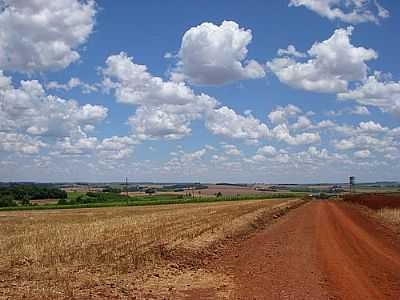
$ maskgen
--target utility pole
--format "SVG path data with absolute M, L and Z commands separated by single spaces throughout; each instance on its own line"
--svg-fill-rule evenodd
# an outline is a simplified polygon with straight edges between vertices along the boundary
M 126 177 L 125 186 L 127 200 L 128 203 L 129 192 L 128 191 L 128 177 Z

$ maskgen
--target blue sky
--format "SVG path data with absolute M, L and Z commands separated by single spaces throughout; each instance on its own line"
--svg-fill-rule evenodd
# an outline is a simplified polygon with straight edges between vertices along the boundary
M 271 182 L 275 183 L 330 182 L 345 181 L 348 175 L 356 175 L 360 181 L 400 180 L 400 84 L 398 31 L 400 22 L 400 2 L 385 0 L 308 0 L 254 1 L 250 4 L 242 1 L 118 1 L 117 5 L 108 1 L 51 1 L 38 0 L 27 2 L 4 0 L 0 2 L 0 163 L 0 180 L 73 181 L 121 181 L 126 175 L 133 181 Z

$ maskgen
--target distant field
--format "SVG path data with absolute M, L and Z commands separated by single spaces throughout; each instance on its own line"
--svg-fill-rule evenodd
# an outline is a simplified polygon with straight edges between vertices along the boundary
M 181 195 L 185 195 L 189 193 L 198 196 L 214 196 L 220 192 L 223 196 L 238 196 L 252 195 L 269 194 L 276 193 L 273 191 L 264 191 L 258 190 L 252 186 L 225 185 L 208 184 L 206 188 L 202 189 L 198 189 L 190 190 L 192 189 L 187 189 L 183 191 L 173 191 L 173 190 L 166 192 L 158 191 L 154 194 L 158 195 L 169 194 Z M 129 192 L 129 196 L 134 196 L 145 195 L 145 192 Z M 276 192 L 280 193 L 284 193 L 289 191 L 286 189 L 284 189 Z M 149 186 L 152 187 L 160 187 L 158 186 Z
M 129 274 L 134 277 L 136 271 L 147 266 L 153 269 L 163 258 L 166 253 L 178 249 L 199 249 L 236 232 L 250 228 L 251 223 L 264 214 L 280 207 L 293 205 L 298 200 L 257 200 L 201 204 L 169 205 L 142 207 L 135 207 L 64 210 L 0 212 L 0 273 L 2 274 L 0 282 L 0 297 L 5 296 L 13 298 L 50 299 L 74 297 L 78 290 L 85 292 L 97 282 L 119 280 L 119 276 Z
M 255 190 L 254 188 L 250 187 L 231 186 L 227 185 L 209 185 L 207 189 L 203 190 L 197 191 L 197 193 L 200 192 L 200 194 L 205 195 L 214 195 L 218 193 L 220 193 L 223 195 L 227 196 L 246 195 L 254 195 L 267 194 L 271 194 L 274 192 L 267 191 L 263 191 Z
M 68 199 L 72 200 L 70 199 L 76 200 L 79 196 L 83 196 L 87 193 L 86 192 L 82 192 L 70 191 L 72 192 L 67 192 L 68 198 Z
M 204 203 L 230 201 L 255 200 L 262 200 L 280 198 L 284 199 L 289 198 L 300 198 L 304 196 L 304 193 L 275 193 L 252 195 L 230 196 L 220 196 L 222 197 L 208 196 L 194 197 L 167 193 L 151 195 L 139 195 L 126 197 L 116 194 L 108 193 L 100 194 L 101 195 L 108 195 L 105 199 L 97 202 L 85 203 L 79 203 L 73 202 L 69 204 L 58 204 L 54 202 L 56 201 L 40 203 L 41 200 L 37 200 L 41 205 L 6 207 L 0 208 L 0 211 L 13 211 L 36 210 L 63 209 L 93 208 L 110 207 L 133 206 L 145 206 L 171 204 Z M 80 196 L 87 195 L 83 192 L 68 192 L 68 201 L 75 201 Z
M 391 193 L 400 192 L 400 191 L 399 187 L 371 187 L 364 186 L 358 187 L 356 185 L 356 192 L 359 193 Z

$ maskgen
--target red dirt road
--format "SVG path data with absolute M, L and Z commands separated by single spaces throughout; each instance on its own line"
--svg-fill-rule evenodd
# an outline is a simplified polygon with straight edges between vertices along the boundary
M 214 266 L 217 271 L 226 273 L 233 279 L 234 285 L 230 299 L 347 299 L 372 299 L 376 300 L 393 299 L 400 300 L 400 245 L 397 237 L 381 225 L 365 216 L 356 209 L 341 203 L 320 201 L 310 203 L 292 211 L 277 222 L 227 250 L 219 261 L 214 261 Z

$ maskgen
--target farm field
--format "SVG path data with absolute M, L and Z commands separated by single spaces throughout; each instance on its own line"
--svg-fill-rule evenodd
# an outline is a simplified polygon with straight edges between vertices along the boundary
M 345 195 L 344 200 L 349 202 L 358 204 L 363 205 L 371 209 L 377 210 L 384 208 L 400 208 L 400 193 L 372 193 L 368 194 L 361 194 Z
M 397 194 L 361 195 L 346 196 L 345 200 L 311 200 L 289 199 L 259 200 L 132 207 L 119 207 L 61 210 L 0 212 L 0 271 L 3 276 L 0 280 L 0 299 L 237 299 L 400 299 L 400 240 L 397 233 L 379 220 L 400 225 L 385 217 L 375 218 L 365 213 L 359 204 L 374 206 L 374 214 L 379 215 L 385 210 L 397 211 L 396 205 L 387 209 L 388 203 L 397 203 Z
M 141 195 L 131 195 L 128 197 L 123 193 L 99 192 L 68 192 L 66 199 L 46 199 L 30 200 L 28 204 L 17 204 L 7 207 L 0 207 L 0 211 L 12 211 L 35 210 L 64 209 L 90 208 L 111 207 L 136 206 L 162 205 L 171 204 L 205 203 L 233 201 L 254 200 L 300 198 L 304 197 L 306 193 L 280 193 L 237 195 L 231 196 L 227 195 L 223 196 L 209 196 L 205 195 L 201 196 L 169 193 L 160 193 L 149 195 L 145 194 Z
M 348 202 L 364 206 L 369 208 L 377 217 L 390 224 L 395 225 L 400 225 L 400 193 L 372 193 L 368 194 L 364 194 L 346 195 L 344 199 Z M 398 228 L 398 229 L 400 233 L 400 228 Z
M 0 298 L 29 298 L 68 299 L 72 297 L 83 298 L 91 296 L 101 298 L 109 292 L 123 298 L 125 289 L 131 294 L 140 294 L 139 283 L 148 274 L 165 272 L 165 266 L 171 261 L 166 258 L 171 256 L 173 261 L 185 256 L 178 255 L 179 251 L 190 253 L 196 253 L 227 237 L 252 229 L 259 218 L 269 215 L 269 219 L 281 209 L 297 204 L 300 200 L 258 200 L 200 204 L 168 205 L 161 206 L 135 207 L 33 211 L 0 212 L 0 272 L 2 276 L 0 283 Z M 174 271 L 184 272 L 174 268 Z M 129 287 L 124 286 L 129 282 Z
M 399 52 L 400 0 L 150 1 L 60 0 L 0 0 L 0 300 L 400 300 L 400 91 Z
M 267 191 L 263 191 L 257 190 L 253 187 L 246 186 L 246 187 L 237 186 L 221 185 L 208 185 L 206 190 L 201 190 L 201 194 L 206 195 L 214 195 L 218 193 L 220 193 L 223 195 L 229 196 L 244 195 L 253 195 L 272 194 L 275 192 Z

